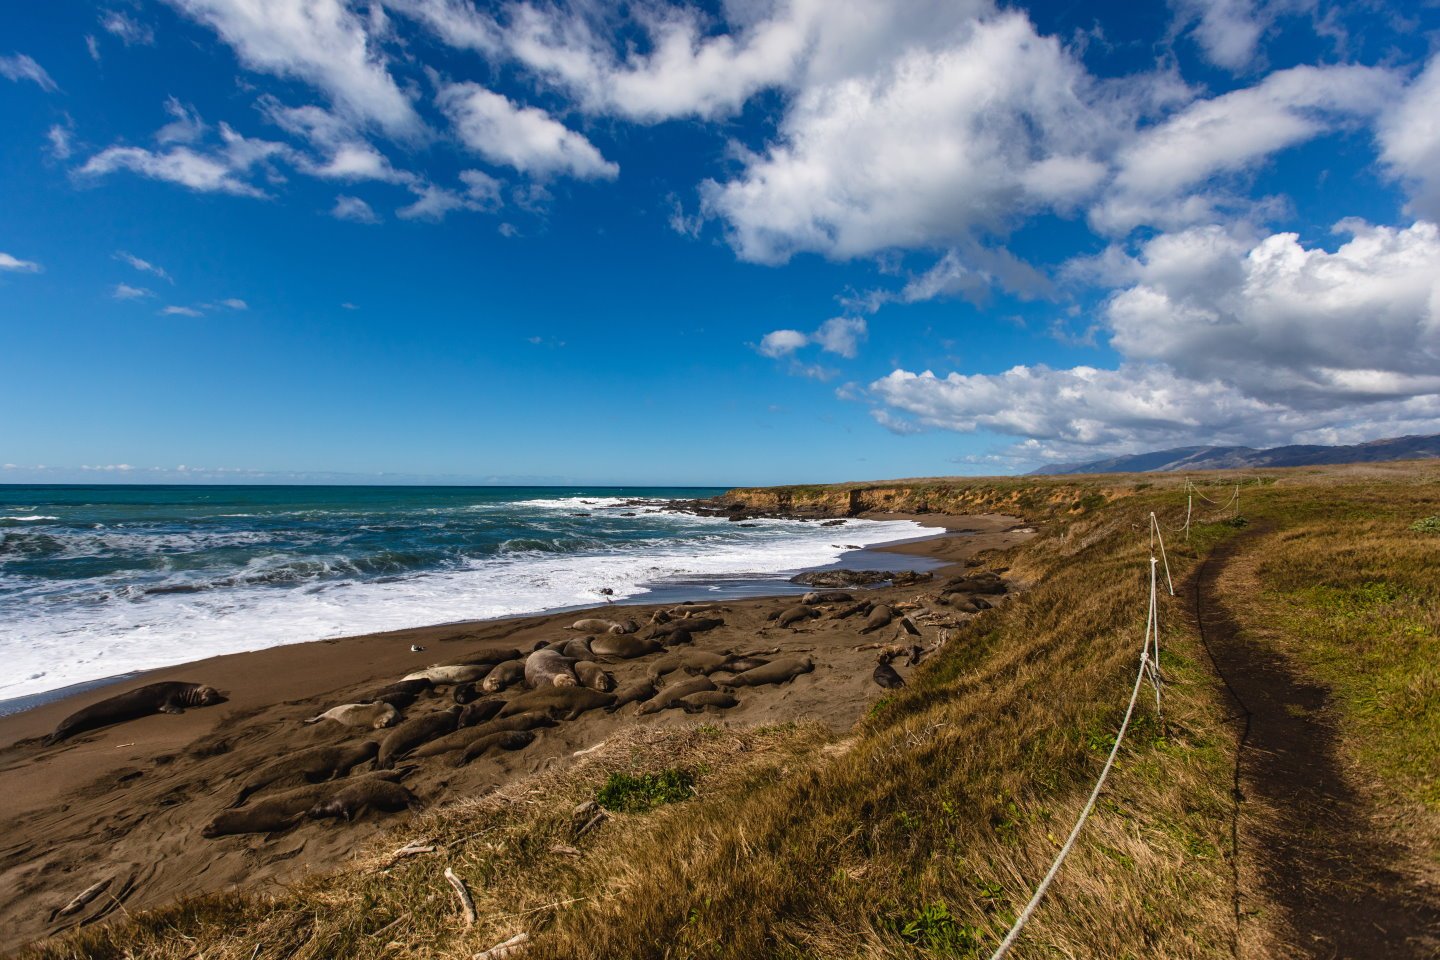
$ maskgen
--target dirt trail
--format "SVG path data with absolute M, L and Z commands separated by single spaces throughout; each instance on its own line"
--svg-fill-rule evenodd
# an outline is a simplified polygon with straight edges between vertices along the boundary
M 1260 527 L 1217 546 L 1185 585 L 1202 637 L 1220 675 L 1238 704 L 1239 754 L 1237 764 L 1237 916 L 1279 910 L 1273 936 L 1279 940 L 1255 949 L 1243 938 L 1237 942 L 1237 954 L 1321 958 L 1432 958 L 1440 956 L 1440 897 L 1395 868 L 1405 852 L 1375 826 L 1364 799 L 1347 784 L 1340 762 L 1329 688 L 1303 676 L 1283 655 L 1263 647 L 1244 631 L 1222 599 L 1219 582 L 1230 559 L 1255 544 L 1265 530 Z

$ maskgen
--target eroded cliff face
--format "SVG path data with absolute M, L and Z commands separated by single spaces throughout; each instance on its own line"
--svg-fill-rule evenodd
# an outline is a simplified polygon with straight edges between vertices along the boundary
M 732 512 L 822 517 L 849 517 L 867 512 L 930 513 L 957 515 L 1003 513 L 1033 521 L 1084 512 L 1109 501 L 1132 494 L 1135 489 L 1129 485 L 1056 482 L 1028 478 L 1024 480 L 940 481 L 902 482 L 891 484 L 852 484 L 755 488 L 737 488 L 712 501 L 719 508 Z

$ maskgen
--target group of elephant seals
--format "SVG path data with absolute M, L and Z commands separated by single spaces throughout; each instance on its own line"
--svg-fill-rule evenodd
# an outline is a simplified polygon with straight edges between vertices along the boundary
M 340 815 L 329 810 L 328 802 L 343 798 L 343 805 L 352 818 L 362 807 L 371 806 L 385 810 L 401 809 L 393 805 L 398 797 L 404 797 L 406 807 L 416 801 L 407 789 L 402 795 L 379 784 L 398 786 L 398 782 L 409 770 L 371 773 L 347 780 L 312 784 L 274 795 L 249 806 L 220 812 L 201 832 L 207 838 L 250 833 L 268 833 L 287 829 L 308 815 L 314 817 Z
M 496 749 L 511 751 L 521 749 L 533 742 L 535 733 L 524 730 L 512 730 L 492 733 L 478 737 L 467 746 L 464 752 L 456 761 L 456 766 L 462 766 Z
M 215 688 L 197 683 L 169 681 L 148 684 L 97 702 L 66 717 L 44 741 L 44 745 L 52 745 L 84 732 L 159 713 L 178 714 L 188 707 L 202 707 L 224 702 L 226 698 Z
M 499 713 L 501 718 L 532 710 L 550 710 L 567 719 L 573 720 L 586 711 L 611 705 L 616 699 L 614 694 L 573 686 L 568 687 L 550 686 L 527 691 L 511 699 Z
M 399 712 L 392 704 L 382 701 L 339 705 L 303 722 L 307 724 L 315 724 L 325 720 L 337 722 L 347 726 L 366 727 L 373 729 L 379 729 L 391 726 L 399 719 Z
M 240 806 L 252 794 L 277 783 L 302 779 L 310 783 L 315 783 L 344 777 L 354 766 L 376 757 L 380 745 L 376 741 L 368 740 L 354 745 L 319 746 L 299 751 L 261 768 L 244 783 L 230 807 Z
M 462 707 L 455 706 L 444 710 L 422 715 L 405 721 L 394 728 L 381 742 L 375 765 L 376 770 L 386 770 L 394 765 L 395 760 L 428 741 L 457 729 Z
M 700 676 L 665 687 L 644 703 L 639 710 L 639 715 L 650 715 L 676 705 L 682 698 L 698 693 L 715 691 L 717 687 L 708 677 Z

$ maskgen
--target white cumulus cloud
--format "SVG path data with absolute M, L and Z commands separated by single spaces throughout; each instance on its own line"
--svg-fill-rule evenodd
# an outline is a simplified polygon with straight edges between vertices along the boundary
M 539 176 L 568 175 L 583 179 L 613 179 L 618 175 L 619 167 L 604 158 L 596 147 L 582 135 L 569 129 L 541 109 L 522 105 L 476 84 L 467 82 L 445 86 L 437 96 L 437 102 L 453 123 L 457 136 L 467 147 L 493 163 L 510 166 L 523 173 Z
M 1382 159 L 1390 171 L 1411 187 L 1413 213 L 1440 222 L 1440 54 L 1432 58 L 1424 70 L 1385 114 L 1379 126 L 1379 136 L 1382 148 Z
M 16 272 L 38 272 L 42 269 L 39 264 L 33 261 L 18 258 L 8 253 L 0 252 L 0 270 Z
M 331 216 L 337 219 L 359 223 L 370 224 L 379 223 L 379 218 L 371 206 L 364 200 L 358 197 L 343 195 L 337 197 L 336 201 L 330 212 Z

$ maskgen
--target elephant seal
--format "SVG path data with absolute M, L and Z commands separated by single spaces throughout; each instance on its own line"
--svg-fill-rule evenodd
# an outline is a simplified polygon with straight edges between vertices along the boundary
M 490 720 L 468 729 L 461 729 L 426 743 L 411 752 L 406 759 L 420 759 L 440 755 L 467 747 L 479 738 L 509 731 L 525 731 L 555 725 L 557 721 L 546 711 L 537 710 Z
M 368 697 L 369 701 L 387 703 L 399 710 L 403 710 L 412 705 L 418 696 L 433 689 L 433 684 L 427 679 L 397 681 L 379 689 Z
M 216 689 L 202 684 L 170 681 L 148 684 L 105 699 L 84 708 L 66 717 L 44 741 L 44 745 L 52 745 L 83 732 L 159 713 L 180 714 L 187 707 L 201 707 L 224 702 L 226 698 Z
M 517 658 L 502 663 L 494 667 L 484 679 L 482 689 L 487 693 L 497 693 L 524 679 L 526 660 Z
M 609 672 L 605 671 L 601 665 L 592 661 L 584 660 L 574 664 L 574 671 L 582 686 L 602 692 L 609 692 L 615 689 L 615 679 Z
M 567 640 L 561 648 L 561 652 L 565 657 L 577 660 L 589 660 L 593 655 L 589 636 Z
M 757 686 L 781 683 L 791 680 L 795 677 L 813 670 L 813 663 L 809 657 L 803 658 L 783 658 L 775 660 L 763 666 L 752 669 L 736 675 L 724 683 L 728 686 Z
M 375 762 L 375 770 L 385 770 L 393 767 L 395 760 L 424 743 L 437 737 L 451 732 L 456 729 L 462 708 L 455 706 L 445 710 L 412 718 L 395 727 L 382 741 Z
M 303 722 L 307 724 L 319 723 L 324 720 L 331 720 L 347 726 L 360 726 L 378 729 L 391 726 L 398 721 L 400 714 L 393 705 L 383 702 L 349 703 L 333 708 Z
M 631 702 L 642 703 L 653 697 L 657 691 L 654 682 L 648 679 L 633 681 L 618 689 L 615 693 L 615 702 L 605 708 L 606 712 L 613 713 Z
M 785 609 L 777 617 L 777 624 L 781 627 L 788 627 L 803 620 L 820 616 L 820 611 L 807 605 L 802 604 Z
M 672 702 L 670 706 L 679 707 L 689 714 L 697 713 L 707 709 L 714 710 L 727 709 L 738 705 L 738 701 L 732 694 L 718 691 L 703 691 L 688 695 Z
M 376 757 L 380 745 L 375 741 L 368 740 L 355 745 L 319 746 L 302 750 L 266 765 L 245 781 L 230 807 L 240 806 L 252 794 L 277 783 L 302 779 L 312 784 L 344 777 L 352 767 Z
M 573 720 L 586 711 L 611 705 L 615 700 L 615 695 L 576 686 L 563 687 L 549 686 L 523 693 L 511 700 L 500 712 L 500 718 L 533 710 L 554 710 L 566 719 Z
M 872 601 L 866 600 L 862 600 L 850 606 L 841 608 L 831 614 L 831 619 L 846 619 L 857 614 L 863 613 L 868 614 L 874 605 Z
M 812 591 L 803 595 L 801 603 L 808 604 L 850 603 L 854 599 L 851 593 L 839 590 L 825 590 L 823 591 Z
M 714 691 L 718 688 L 706 677 L 701 676 L 665 687 L 643 705 L 637 715 L 649 715 L 671 707 L 682 698 L 697 693 Z
M 726 672 L 737 674 L 766 665 L 771 661 L 761 657 L 752 656 L 730 659 L 717 671 L 711 672 Z
M 505 700 L 495 697 L 490 697 L 468 703 L 460 712 L 457 725 L 458 728 L 468 728 L 492 719 L 505 706 Z
M 532 689 L 539 689 L 546 686 L 565 687 L 579 686 L 579 681 L 570 662 L 554 649 L 546 648 L 534 652 L 525 660 L 524 677 L 526 682 Z
M 396 781 L 406 774 L 409 770 L 367 774 L 346 780 L 307 785 L 268 797 L 248 806 L 221 812 L 202 830 L 202 836 L 210 839 L 228 835 L 252 833 L 268 833 L 286 829 L 294 825 L 316 804 L 335 794 L 342 787 L 375 780 Z
M 478 665 L 462 665 L 446 666 L 436 665 L 410 674 L 401 679 L 406 681 L 419 680 L 428 680 L 435 685 L 447 685 L 471 682 L 484 679 L 492 668 L 488 663 Z
M 894 611 L 887 605 L 881 604 L 874 607 L 868 615 L 865 625 L 859 632 L 865 634 L 884 628 L 894 619 Z
M 536 735 L 530 731 L 515 730 L 498 732 L 482 736 L 474 740 L 455 762 L 455 766 L 462 766 L 496 749 L 512 751 L 524 748 L 534 741 Z
M 468 683 L 457 684 L 452 691 L 452 698 L 455 703 L 461 705 L 466 705 L 479 698 L 483 691 L 477 690 L 475 682 L 466 682 Z
M 623 659 L 633 659 L 661 651 L 665 648 L 653 639 L 643 639 L 633 635 L 608 635 L 595 638 L 591 643 L 592 653 L 597 656 L 616 657 Z
M 665 643 L 677 643 L 682 641 L 666 638 L 678 633 L 694 634 L 711 630 L 724 625 L 724 620 L 716 618 L 697 618 L 693 617 L 653 626 L 649 634 L 650 638 L 659 640 Z
M 617 622 L 599 618 L 584 618 L 569 625 L 566 629 L 595 634 L 611 633 L 612 629 L 620 626 Z M 615 629 L 616 633 L 622 632 Z
M 346 785 L 336 792 L 313 805 L 305 813 L 310 819 L 341 818 L 351 821 L 369 809 L 387 813 L 401 811 L 419 802 L 414 794 L 401 784 L 379 779 L 368 778 Z
M 875 669 L 872 675 L 875 682 L 884 689 L 897 689 L 905 685 L 905 681 L 891 665 L 886 657 L 882 656 L 878 661 Z
M 647 674 L 652 680 L 679 670 L 689 673 L 707 674 L 722 669 L 731 661 L 732 657 L 728 651 L 719 653 L 701 650 L 675 651 L 649 665 Z

